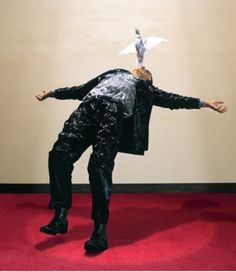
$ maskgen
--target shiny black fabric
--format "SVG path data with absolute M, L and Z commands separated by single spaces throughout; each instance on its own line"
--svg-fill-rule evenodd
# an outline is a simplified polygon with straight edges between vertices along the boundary
M 136 97 L 132 116 L 124 120 L 123 125 L 123 131 L 121 137 L 119 151 L 132 154 L 143 155 L 146 150 L 148 150 L 148 141 L 149 123 L 152 107 L 153 106 L 158 106 L 173 109 L 200 109 L 200 100 L 197 98 L 188 97 L 172 93 L 166 92 L 154 86 L 151 82 L 138 79 L 136 85 Z M 115 70 L 110 70 L 96 77 L 85 84 L 68 88 L 62 88 L 55 90 L 55 98 L 60 99 L 76 99 L 81 100 L 95 87 L 104 79 L 107 74 L 130 73 L 129 71 L 122 69 L 113 69 Z
M 114 160 L 119 149 L 119 142 L 124 114 L 124 108 L 122 103 L 107 97 L 94 97 L 81 103 L 77 110 L 74 111 L 64 125 L 64 127 L 52 149 L 49 153 L 49 170 L 51 194 L 50 208 L 54 208 L 63 207 L 69 209 L 72 201 L 71 182 L 71 176 L 73 169 L 73 165 L 80 157 L 85 150 L 91 145 L 93 150 L 89 160 L 88 169 L 93 202 L 92 205 L 92 218 L 98 222 L 105 224 L 107 222 L 109 214 L 109 204 L 112 186 L 112 173 L 114 166 Z
M 133 110 L 136 94 L 136 84 L 137 80 L 132 74 L 126 73 L 117 73 L 115 74 L 106 74 L 108 75 L 103 77 L 105 78 L 99 82 L 97 86 L 90 91 L 85 97 L 83 100 L 89 98 L 89 97 L 98 95 L 111 97 L 116 100 L 121 102 L 124 106 L 124 109 L 125 119 L 133 114 Z

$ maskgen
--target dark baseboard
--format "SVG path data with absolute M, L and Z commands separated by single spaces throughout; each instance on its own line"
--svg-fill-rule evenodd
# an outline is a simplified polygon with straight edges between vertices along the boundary
M 113 184 L 113 193 L 138 193 L 167 192 L 213 192 L 232 193 L 236 193 L 236 183 L 176 183 L 165 183 L 161 184 Z M 9 184 L 0 184 L 0 193 L 49 193 L 49 184 L 13 184 L 7 183 Z M 72 187 L 73 192 L 77 192 L 86 193 L 90 192 L 89 184 L 73 184 Z

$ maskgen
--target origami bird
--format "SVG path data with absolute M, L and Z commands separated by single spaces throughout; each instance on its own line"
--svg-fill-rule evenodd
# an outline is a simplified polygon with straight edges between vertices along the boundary
M 137 65 L 138 67 L 142 67 L 143 65 L 144 54 L 146 50 L 150 50 L 159 44 L 163 42 L 168 42 L 168 40 L 164 38 L 152 36 L 148 37 L 143 40 L 138 29 L 135 29 L 136 38 L 135 42 L 131 44 L 124 49 L 120 52 L 120 55 L 124 54 L 137 53 Z

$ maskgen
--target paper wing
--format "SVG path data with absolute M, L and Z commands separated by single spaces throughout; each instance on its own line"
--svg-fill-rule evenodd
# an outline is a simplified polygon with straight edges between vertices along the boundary
M 136 53 L 135 43 L 133 43 L 131 44 L 121 51 L 119 55 L 125 54 Z
M 168 42 L 168 40 L 164 38 L 152 36 L 150 37 L 148 37 L 144 39 L 144 43 L 145 49 L 149 50 L 153 48 L 159 44 L 163 42 Z

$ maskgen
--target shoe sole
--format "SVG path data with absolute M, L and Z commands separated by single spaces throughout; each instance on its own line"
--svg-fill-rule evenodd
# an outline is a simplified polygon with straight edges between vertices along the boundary
M 51 235 L 62 234 L 68 233 L 67 232 L 67 230 L 59 231 L 54 231 L 56 232 L 53 231 L 40 229 L 40 232 Z
M 40 232 L 51 235 L 62 234 L 63 234 L 67 233 L 68 227 L 68 223 L 67 223 L 64 229 L 58 231 L 54 230 L 56 231 L 51 230 L 50 232 L 50 229 L 46 229 L 45 227 L 41 227 L 40 230 Z
M 108 249 L 108 245 L 105 245 L 105 246 L 101 248 L 102 247 L 98 247 L 94 245 L 89 243 L 85 243 L 84 248 L 86 251 L 91 252 L 100 252 L 105 250 Z

